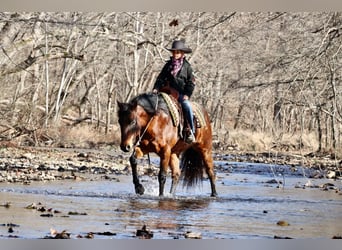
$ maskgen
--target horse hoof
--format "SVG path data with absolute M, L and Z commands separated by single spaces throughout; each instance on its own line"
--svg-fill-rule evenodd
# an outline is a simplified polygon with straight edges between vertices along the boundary
M 145 190 L 143 186 L 141 185 L 139 185 L 135 188 L 136 194 L 143 195 Z

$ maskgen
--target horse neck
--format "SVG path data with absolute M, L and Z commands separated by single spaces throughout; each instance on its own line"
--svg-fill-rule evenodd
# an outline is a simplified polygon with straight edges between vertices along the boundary
M 146 127 L 150 120 L 152 119 L 153 115 L 152 115 L 148 113 L 147 113 L 143 107 L 139 105 L 137 105 L 136 114 L 137 112 L 137 119 L 138 123 L 141 128 Z

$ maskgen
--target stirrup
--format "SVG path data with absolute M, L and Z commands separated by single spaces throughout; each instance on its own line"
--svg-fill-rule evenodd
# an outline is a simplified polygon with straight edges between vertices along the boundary
M 196 140 L 194 135 L 191 130 L 190 133 L 186 136 L 185 141 L 186 143 L 190 144 L 196 142 Z

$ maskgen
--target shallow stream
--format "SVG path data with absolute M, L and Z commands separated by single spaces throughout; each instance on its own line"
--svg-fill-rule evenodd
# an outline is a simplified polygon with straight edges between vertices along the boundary
M 192 189 L 178 187 L 176 197 L 167 196 L 162 198 L 157 197 L 158 183 L 155 177 L 141 176 L 146 192 L 143 196 L 135 196 L 131 175 L 120 175 L 113 180 L 76 181 L 70 180 L 47 182 L 33 182 L 29 185 L 0 183 L 0 238 L 16 237 L 21 238 L 42 238 L 50 236 L 50 229 L 69 232 L 71 238 L 85 237 L 92 231 L 95 238 L 131 239 L 136 237 L 136 231 L 146 225 L 147 229 L 153 233 L 153 239 L 184 239 L 188 231 L 204 239 L 244 239 L 284 237 L 297 238 L 329 238 L 342 235 L 342 209 L 341 180 L 319 179 L 309 179 L 306 173 L 300 169 L 295 171 L 289 167 L 220 161 L 214 163 L 219 167 L 217 171 L 217 190 L 220 197 L 210 198 L 210 185 L 206 179 L 202 185 Z M 33 203 L 50 211 L 41 211 L 25 208 Z M 279 220 L 290 224 L 286 226 L 278 225 Z M 169 176 L 165 187 L 169 189 L 171 180 Z M 326 192 L 321 188 L 324 183 L 329 188 Z M 9 232 L 10 226 L 14 232 Z M 9 202 L 10 206 L 3 206 Z M 317 186 L 312 188 L 307 186 Z

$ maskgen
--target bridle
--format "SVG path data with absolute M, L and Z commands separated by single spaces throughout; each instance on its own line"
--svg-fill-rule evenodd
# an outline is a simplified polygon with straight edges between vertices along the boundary
M 142 139 L 146 132 L 153 120 L 157 111 L 158 106 L 159 102 L 159 97 L 157 93 L 156 95 L 157 99 L 155 107 L 155 112 L 153 116 L 151 117 L 146 126 L 144 130 L 141 134 L 139 132 L 138 136 L 139 134 L 139 138 L 138 139 L 133 146 L 133 150 L 132 157 L 135 153 L 135 148 L 140 145 Z M 136 125 L 137 123 L 137 118 L 136 120 Z

